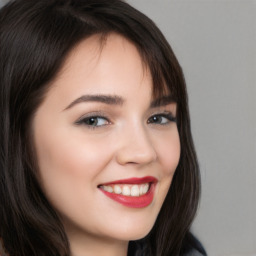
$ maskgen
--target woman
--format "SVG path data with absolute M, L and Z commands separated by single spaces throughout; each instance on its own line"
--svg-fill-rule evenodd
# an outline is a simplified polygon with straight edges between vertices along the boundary
M 113 255 L 201 255 L 205 253 L 199 242 L 188 232 L 197 209 L 200 191 L 200 179 L 198 166 L 191 135 L 185 83 L 182 72 L 177 60 L 165 38 L 150 19 L 121 0 L 25 0 L 18 0 L 7 5 L 0 11 L 1 27 L 1 174 L 0 234 L 5 248 L 10 256 L 45 255 Z

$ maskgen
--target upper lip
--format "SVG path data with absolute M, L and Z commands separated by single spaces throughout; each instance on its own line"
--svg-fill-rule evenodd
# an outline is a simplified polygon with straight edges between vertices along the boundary
M 119 184 L 135 184 L 152 183 L 156 183 L 158 181 L 155 177 L 151 176 L 147 176 L 143 177 L 135 177 L 124 179 L 117 180 L 109 182 L 102 184 L 101 185 Z

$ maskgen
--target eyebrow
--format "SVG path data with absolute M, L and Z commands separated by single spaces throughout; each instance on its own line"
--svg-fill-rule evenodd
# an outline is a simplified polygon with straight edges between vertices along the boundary
M 80 103 L 93 102 L 98 102 L 110 105 L 118 105 L 122 106 L 125 101 L 122 97 L 114 95 L 82 95 L 82 96 L 76 99 L 67 106 L 64 110 L 65 110 L 69 109 L 76 105 Z M 174 96 L 168 95 L 170 96 L 165 96 L 157 99 L 152 102 L 151 101 L 150 108 L 154 108 L 163 106 L 176 102 L 173 97 Z
M 154 108 L 168 105 L 169 104 L 177 102 L 172 95 L 167 95 L 169 96 L 166 96 L 159 98 L 155 100 L 150 104 L 150 108 Z
M 78 98 L 69 104 L 64 110 L 70 109 L 71 108 L 75 105 L 84 102 L 98 102 L 111 105 L 121 105 L 124 103 L 124 99 L 119 96 L 113 95 L 82 95 L 82 96 Z

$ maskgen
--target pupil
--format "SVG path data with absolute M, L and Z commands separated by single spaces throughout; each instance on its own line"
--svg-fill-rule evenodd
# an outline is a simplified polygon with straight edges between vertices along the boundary
M 90 126 L 91 125 L 96 125 L 97 123 L 97 122 L 96 118 L 91 118 L 88 120 Z
M 160 121 L 160 117 L 156 116 L 154 117 L 153 118 L 154 123 L 155 122 L 159 122 Z

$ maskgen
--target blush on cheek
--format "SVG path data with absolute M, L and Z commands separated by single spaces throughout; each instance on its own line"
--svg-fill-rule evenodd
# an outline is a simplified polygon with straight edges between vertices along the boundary
M 164 144 L 158 149 L 161 151 L 159 155 L 160 159 L 160 161 L 164 167 L 165 173 L 165 175 L 173 175 L 178 165 L 180 158 L 180 145 L 179 140 L 176 140 L 176 143 L 171 144 Z

